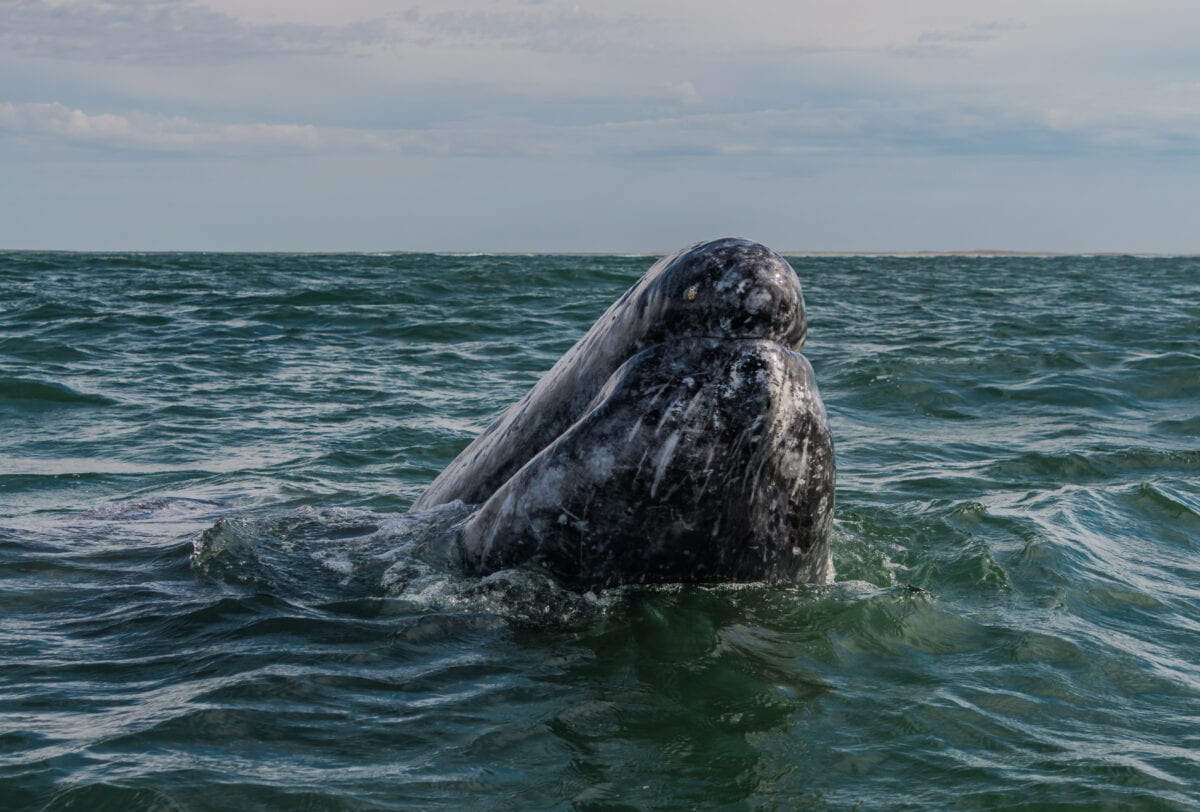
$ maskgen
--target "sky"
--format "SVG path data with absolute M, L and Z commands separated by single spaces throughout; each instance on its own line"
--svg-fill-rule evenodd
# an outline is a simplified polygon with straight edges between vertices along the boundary
M 749 236 L 782 251 L 1027 250 L 1031 251 L 1200 253 L 1200 4 L 1192 0 L 634 0 L 580 3 L 551 0 L 329 0 L 0 0 L 0 248 L 90 250 L 471 251 L 659 252 L 720 235 Z

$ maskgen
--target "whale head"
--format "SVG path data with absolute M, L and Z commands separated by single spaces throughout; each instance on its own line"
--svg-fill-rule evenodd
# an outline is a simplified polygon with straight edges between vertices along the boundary
M 805 307 L 799 279 L 789 263 L 779 254 L 758 243 L 736 237 L 700 242 L 661 259 L 632 291 L 630 304 L 637 310 L 644 325 L 640 343 L 643 347 L 669 339 L 691 337 L 770 340 L 796 352 L 802 348 L 806 333 Z

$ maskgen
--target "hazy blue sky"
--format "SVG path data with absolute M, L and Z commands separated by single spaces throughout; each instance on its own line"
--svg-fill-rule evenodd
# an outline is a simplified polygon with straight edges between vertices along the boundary
M 781 250 L 993 249 L 1200 252 L 1200 3 L 1195 0 L 775 0 L 565 3 L 554 0 L 451 0 L 411 5 L 380 0 L 0 0 L 0 248 L 153 249 L 654 251 L 728 233 L 753 237 Z

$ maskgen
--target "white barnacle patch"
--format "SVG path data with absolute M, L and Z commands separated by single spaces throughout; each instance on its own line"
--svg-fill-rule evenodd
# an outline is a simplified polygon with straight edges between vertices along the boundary
M 525 506 L 534 508 L 557 507 L 561 502 L 562 487 L 566 478 L 566 472 L 562 466 L 554 466 L 546 469 L 541 476 L 530 483 L 530 487 L 526 495 Z
M 762 288 L 755 288 L 745 299 L 745 306 L 748 311 L 756 313 L 769 309 L 772 303 L 772 297 L 768 291 Z
M 736 391 L 741 389 L 744 383 L 744 379 L 739 368 L 735 365 L 731 370 L 727 385 L 729 389 L 736 392 Z
M 696 285 L 692 285 L 685 290 L 684 295 L 684 299 L 689 302 L 694 301 L 696 297 L 698 292 L 698 288 Z
M 606 480 L 612 477 L 615 464 L 615 459 L 610 449 L 602 447 L 593 452 L 590 459 L 589 473 L 594 480 Z

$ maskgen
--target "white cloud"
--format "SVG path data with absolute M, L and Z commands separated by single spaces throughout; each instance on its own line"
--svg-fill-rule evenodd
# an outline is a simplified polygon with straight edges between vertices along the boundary
M 301 54 L 314 55 L 343 54 L 366 50 L 385 53 L 395 49 L 461 49 L 485 44 L 507 50 L 577 54 L 656 47 L 670 33 L 660 20 L 639 13 L 601 14 L 581 9 L 578 5 L 459 2 L 426 7 L 361 2 L 332 15 L 341 4 L 286 6 L 262 4 L 248 15 L 241 4 L 182 0 L 123 0 L 119 4 L 95 0 L 10 0 L 0 6 L 0 42 L 11 52 L 76 61 L 107 61 L 140 64 L 213 64 L 273 55 Z
M 228 15 L 187 0 L 123 0 L 113 3 L 96 0 L 10 0 L 0 5 L 0 44 L 7 52 L 79 62 L 93 61 L 141 64 L 209 64 L 274 54 L 323 54 L 344 52 L 353 46 L 380 41 L 385 35 L 380 21 L 361 21 L 345 25 L 325 27 L 288 23 L 247 25 Z
M 239 124 L 208 124 L 185 118 L 140 114 L 120 115 L 108 113 L 90 114 L 59 103 L 0 103 L 0 133 L 6 132 L 13 137 L 55 137 L 74 143 L 88 144 L 110 149 L 130 149 L 157 152 L 190 153 L 259 151 L 265 149 L 312 150 L 335 140 L 311 125 Z
M 90 113 L 58 103 L 0 104 L 0 131 L 13 136 L 51 137 L 102 148 L 190 154 L 238 154 L 365 151 L 392 151 L 439 156 L 508 156 L 512 157 L 722 155 L 798 155 L 839 152 L 859 148 L 885 131 L 910 133 L 921 121 L 910 111 L 879 111 L 867 115 L 855 110 L 767 110 L 744 114 L 697 114 L 586 125 L 549 125 L 521 119 L 497 119 L 459 122 L 423 129 L 358 129 L 314 126 L 310 124 L 208 123 L 184 117 L 147 114 Z
M 317 126 L 310 123 L 212 123 L 185 117 L 143 113 L 86 112 L 60 103 L 0 103 L 0 136 L 47 145 L 47 138 L 96 148 L 180 155 L 275 155 L 391 152 L 442 157 L 621 157 L 631 159 L 685 156 L 719 162 L 723 155 L 754 158 L 866 155 L 992 154 L 1045 153 L 1152 145 L 1151 132 L 1170 133 L 1157 146 L 1200 148 L 1200 85 L 1186 85 L 1170 93 L 1180 101 L 1173 107 L 1146 102 L 1144 120 L 1136 110 L 1105 118 L 1099 108 L 1028 110 L 1023 114 L 973 107 L 961 101 L 944 107 L 815 107 L 724 113 L 695 113 L 589 124 L 549 124 L 521 118 L 491 118 L 451 122 L 424 128 L 358 128 Z
M 749 188 L 767 178 L 820 173 L 825 165 L 912 160 L 946 173 L 928 183 L 955 184 L 965 161 L 1096 159 L 1104 171 L 1200 150 L 1200 5 L 1191 0 L 909 0 L 744 0 L 735 8 L 725 0 L 612 0 L 588 5 L 569 0 L 92 0 L 0 0 L 0 164 L 40 167 L 63 157 L 100 167 L 119 151 L 125 169 L 144 159 L 148 187 L 158 170 L 180 157 L 218 156 L 249 174 L 294 163 L 316 168 L 339 164 L 455 168 L 466 157 L 496 184 L 560 174 L 528 171 L 534 166 L 589 166 L 593 179 L 623 163 L 650 181 L 691 168 L 710 177 L 740 178 Z
M 679 104 L 691 106 L 702 103 L 702 98 L 691 81 L 683 81 L 676 83 L 668 83 L 668 87 L 676 97 Z
M 1104 93 L 1092 93 L 1059 100 L 1044 109 L 1043 118 L 1048 128 L 1058 132 L 1087 133 L 1094 143 L 1101 146 L 1133 152 L 1184 150 L 1191 151 L 1200 149 L 1200 81 L 1177 81 L 1164 83 L 1148 90 L 1124 88 L 1108 88 Z
M 392 36 L 399 41 L 462 47 L 483 43 L 500 45 L 523 50 L 557 53 L 601 53 L 614 47 L 621 51 L 650 47 L 663 33 L 660 20 L 640 14 L 597 14 L 577 6 L 523 6 L 509 8 L 479 7 L 447 10 L 440 7 L 431 11 L 416 7 L 409 8 L 392 25 Z

